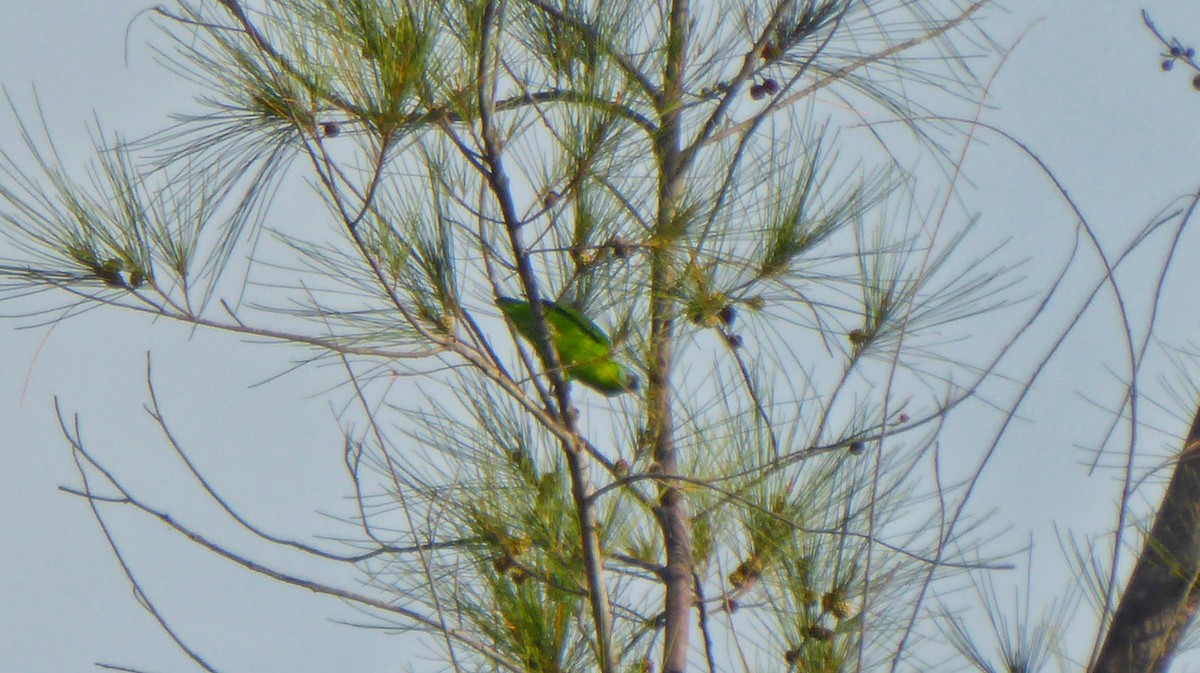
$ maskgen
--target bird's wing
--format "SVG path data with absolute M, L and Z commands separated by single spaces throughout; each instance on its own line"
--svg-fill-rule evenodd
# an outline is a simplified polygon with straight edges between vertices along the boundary
M 603 347 L 605 354 L 611 350 L 611 343 L 608 337 L 594 322 L 578 311 L 570 307 L 548 302 L 546 303 L 548 320 L 553 320 L 562 334 L 578 333 L 586 339 Z

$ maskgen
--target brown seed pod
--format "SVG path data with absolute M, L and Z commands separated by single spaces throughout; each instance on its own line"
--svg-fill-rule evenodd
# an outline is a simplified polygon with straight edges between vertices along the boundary
M 620 259 L 626 259 L 632 254 L 634 247 L 632 243 L 620 236 L 614 236 L 610 241 L 610 245 L 613 252 L 614 256 Z
M 106 286 L 114 288 L 121 288 L 126 287 L 125 282 L 121 275 L 122 263 L 120 260 L 114 258 L 106 261 L 96 270 L 96 275 L 103 281 Z
M 850 607 L 848 603 L 840 592 L 836 591 L 830 591 L 823 595 L 821 601 L 822 611 L 831 615 L 840 621 L 844 619 L 849 615 Z
M 827 642 L 833 639 L 835 632 L 828 628 L 823 626 L 814 624 L 808 627 L 805 631 L 805 635 L 811 639 L 823 642 Z
M 731 326 L 736 318 L 736 310 L 732 305 L 728 304 L 722 307 L 719 313 L 719 316 L 722 322 L 727 326 Z

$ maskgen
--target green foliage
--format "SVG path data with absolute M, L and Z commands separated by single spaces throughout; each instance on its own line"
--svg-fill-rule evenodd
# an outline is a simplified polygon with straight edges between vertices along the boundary
M 360 509 L 354 531 L 373 551 L 354 560 L 388 600 L 362 603 L 436 639 L 456 669 L 549 673 L 643 671 L 696 638 L 717 671 L 765 661 L 764 670 L 842 671 L 868 666 L 930 568 L 887 540 L 898 522 L 932 530 L 943 513 L 920 509 L 931 488 L 912 477 L 935 443 L 937 419 L 972 392 L 909 368 L 887 378 L 869 368 L 867 354 L 909 364 L 910 342 L 1003 302 L 983 301 L 995 277 L 982 265 L 954 273 L 946 246 L 912 233 L 942 224 L 922 220 L 906 162 L 941 157 L 912 101 L 920 91 L 979 94 L 959 54 L 943 44 L 943 32 L 971 16 L 950 2 L 812 0 L 731 7 L 695 3 L 681 16 L 638 1 L 282 0 L 239 14 L 237 2 L 181 3 L 167 26 L 176 40 L 175 67 L 203 87 L 201 110 L 137 144 L 99 143 L 96 185 L 71 179 L 55 157 L 40 153 L 31 179 L 5 156 L 4 231 L 28 255 L 0 269 L 14 285 L 49 286 L 176 320 L 300 345 L 344 366 L 355 405 L 343 405 L 348 464 Z M 551 347 L 566 377 L 610 397 L 604 404 L 545 386 L 545 365 L 503 349 L 496 308 L 539 357 Z M 880 145 L 853 145 L 842 134 L 878 113 L 900 120 L 907 137 L 871 127 Z M 935 86 L 892 89 L 910 67 L 909 49 L 942 74 Z M 502 294 L 514 287 L 545 300 L 539 307 Z M 770 99 L 745 94 L 769 79 L 777 90 Z M 738 653 L 710 651 L 713 641 L 736 642 Z M 589 307 L 611 335 L 576 307 Z

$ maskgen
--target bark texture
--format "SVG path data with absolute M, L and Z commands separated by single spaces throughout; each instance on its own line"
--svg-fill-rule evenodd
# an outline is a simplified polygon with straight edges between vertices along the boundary
M 1158 673 L 1167 670 L 1170 660 L 1200 601 L 1197 584 L 1200 573 L 1200 410 L 1198 410 L 1177 461 L 1156 518 L 1113 617 L 1111 625 L 1090 673 Z

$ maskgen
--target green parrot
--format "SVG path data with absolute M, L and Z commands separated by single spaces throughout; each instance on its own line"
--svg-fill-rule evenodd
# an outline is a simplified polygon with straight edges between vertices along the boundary
M 567 377 L 609 396 L 638 390 L 639 379 L 627 369 L 613 360 L 611 343 L 607 335 L 595 324 L 576 310 L 543 300 L 543 309 L 553 345 Z M 498 306 L 520 335 L 531 341 L 536 339 L 530 302 L 508 297 L 498 297 Z

